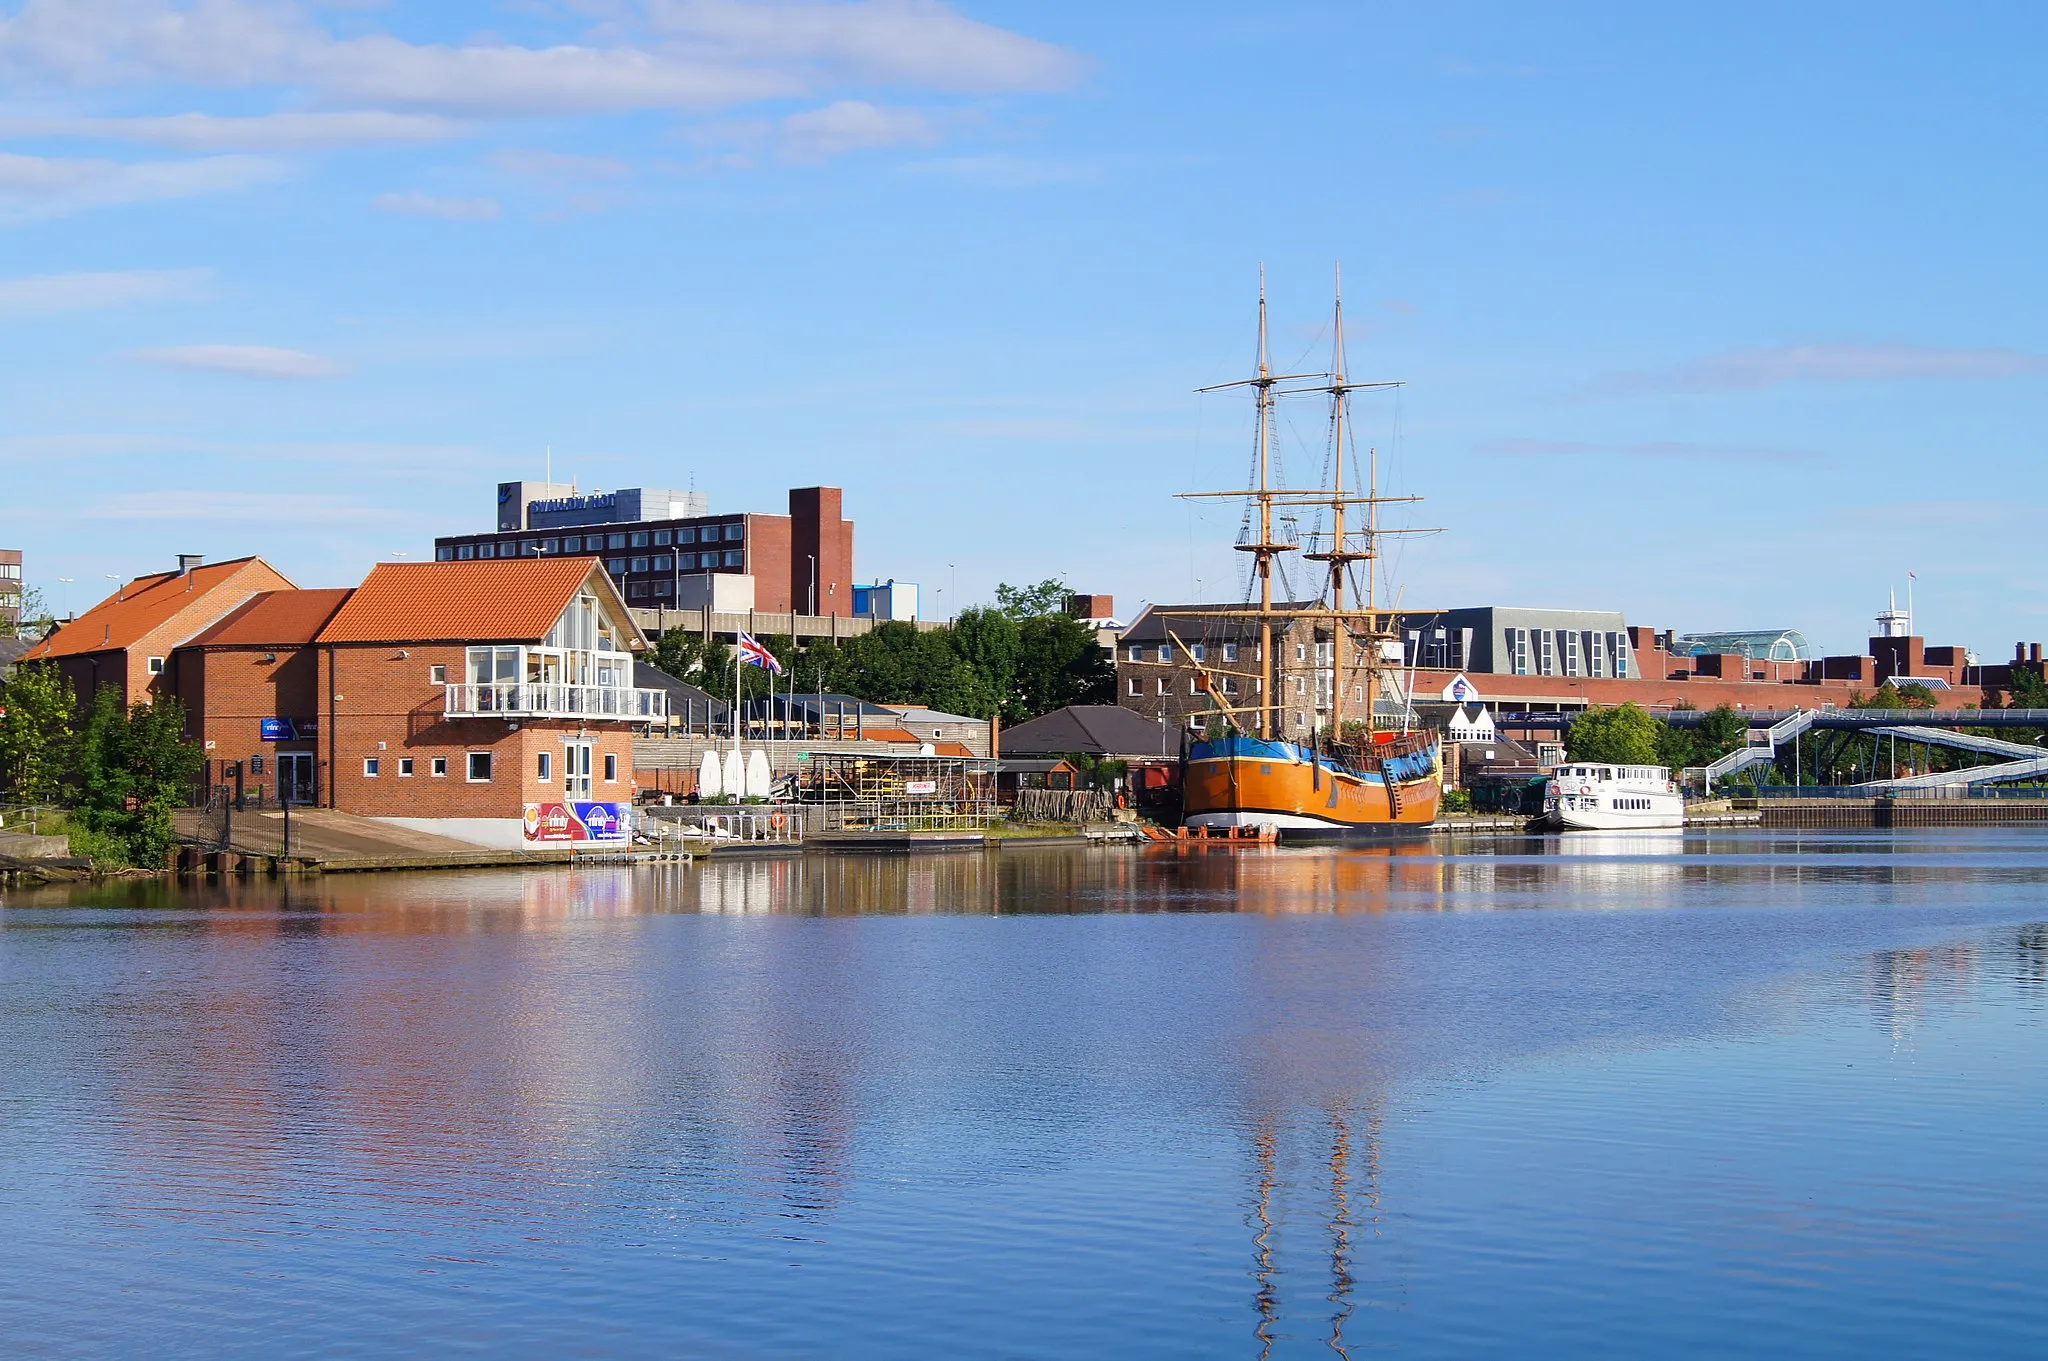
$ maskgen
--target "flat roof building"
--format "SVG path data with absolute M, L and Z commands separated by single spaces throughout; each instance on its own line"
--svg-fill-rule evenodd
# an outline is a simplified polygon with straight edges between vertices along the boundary
M 765 612 L 851 617 L 856 613 L 853 580 L 853 523 L 842 516 L 842 490 L 830 486 L 790 489 L 787 514 L 712 513 L 704 493 L 639 488 L 585 494 L 552 482 L 509 482 L 498 485 L 497 531 L 438 537 L 434 543 L 437 562 L 590 555 L 598 558 L 631 608 L 684 608 L 687 599 L 717 600 L 710 577 L 745 576 L 753 582 L 750 607 Z
M 23 553 L 19 550 L 0 549 L 0 635 L 11 636 L 20 622 L 23 605 Z

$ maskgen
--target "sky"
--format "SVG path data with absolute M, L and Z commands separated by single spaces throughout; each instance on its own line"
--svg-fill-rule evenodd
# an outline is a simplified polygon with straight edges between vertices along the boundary
M 264 556 L 301 585 L 352 584 L 377 560 L 430 555 L 433 536 L 491 528 L 497 481 L 553 473 L 584 488 L 698 487 L 718 510 L 782 511 L 789 486 L 843 486 L 860 577 L 921 582 L 930 614 L 989 599 L 996 584 L 1058 576 L 1135 614 L 1147 602 L 1237 595 L 1236 509 L 1172 494 L 1242 484 L 1253 426 L 1242 395 L 1194 391 L 1250 372 L 1260 268 L 1265 269 L 1277 365 L 1326 367 L 1335 269 L 1342 266 L 1350 376 L 1405 384 L 1355 401 L 1356 436 L 1379 452 L 1384 491 L 1428 498 L 1389 520 L 1444 531 L 1392 544 L 1385 565 L 1403 607 L 1504 605 L 1623 610 L 1631 623 L 1691 630 L 1798 627 L 1824 651 L 1858 651 L 1889 591 L 1914 589 L 1917 632 L 1998 658 L 2048 632 L 2042 545 L 2048 322 L 2041 251 L 2048 9 L 2013 5 L 1266 4 L 741 0 L 0 0 L 0 538 L 61 611 L 187 553 Z M 1294 476 L 1320 471 L 1325 417 L 1304 402 L 1283 409 L 1282 452 Z

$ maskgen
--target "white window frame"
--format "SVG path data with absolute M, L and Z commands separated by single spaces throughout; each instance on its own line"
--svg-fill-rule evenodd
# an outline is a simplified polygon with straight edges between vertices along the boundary
M 536 778 L 538 783 L 552 783 L 552 753 L 545 751 L 537 753 L 537 769 Z
M 442 756 L 431 758 L 430 764 L 430 776 L 434 778 L 447 778 L 447 764 L 448 758 Z
M 618 758 L 617 753 L 605 753 L 603 758 L 604 772 L 604 783 L 609 784 L 614 784 L 618 782 Z M 934 737 L 940 736 L 938 730 L 934 730 Z
M 146 667 L 149 675 L 160 675 L 164 673 L 166 662 L 163 656 L 152 656 L 147 658 Z
M 399 768 L 397 773 L 400 778 L 411 778 L 414 774 L 414 758 L 402 757 L 399 761 Z
M 429 684 L 442 685 L 447 684 L 447 666 L 443 664 L 435 664 L 429 666 Z
M 380 758 L 372 756 L 363 758 L 363 774 L 366 779 L 380 778 Z

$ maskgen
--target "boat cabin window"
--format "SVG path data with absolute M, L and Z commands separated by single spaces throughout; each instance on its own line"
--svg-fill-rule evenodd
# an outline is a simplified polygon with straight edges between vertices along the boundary
M 1611 769 L 1602 768 L 1599 773 L 1599 778 L 1603 781 L 1607 781 L 1613 779 L 1613 773 Z

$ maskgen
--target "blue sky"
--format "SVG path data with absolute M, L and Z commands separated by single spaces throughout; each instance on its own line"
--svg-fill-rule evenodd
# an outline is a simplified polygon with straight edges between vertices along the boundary
M 1382 450 L 1390 490 L 1427 495 L 1415 523 L 1447 527 L 1390 560 L 1404 604 L 1606 606 L 1658 627 L 1799 627 L 1831 651 L 1857 648 L 1888 589 L 1915 570 L 1920 631 L 2000 655 L 2048 631 L 2040 553 L 2048 343 L 2041 250 L 2044 20 L 2034 6 L 1265 5 L 552 0 L 465 4 L 0 0 L 0 543 L 29 551 L 29 576 L 75 607 L 181 551 L 263 554 L 304 585 L 352 583 L 374 561 L 489 522 L 495 481 L 554 467 L 587 487 L 697 485 L 722 509 L 780 509 L 788 485 L 844 485 L 863 576 L 919 580 L 940 610 L 1046 574 L 1139 603 L 1236 591 L 1235 514 L 1170 498 L 1242 478 L 1251 426 L 1242 400 L 1191 391 L 1246 372 L 1258 266 L 1267 266 L 1280 361 L 1323 362 L 1332 265 L 1344 265 L 1352 374 L 1405 379 L 1398 397 L 1360 399 L 1359 433 Z M 1320 416 L 1292 412 L 1296 466 L 1319 466 Z

